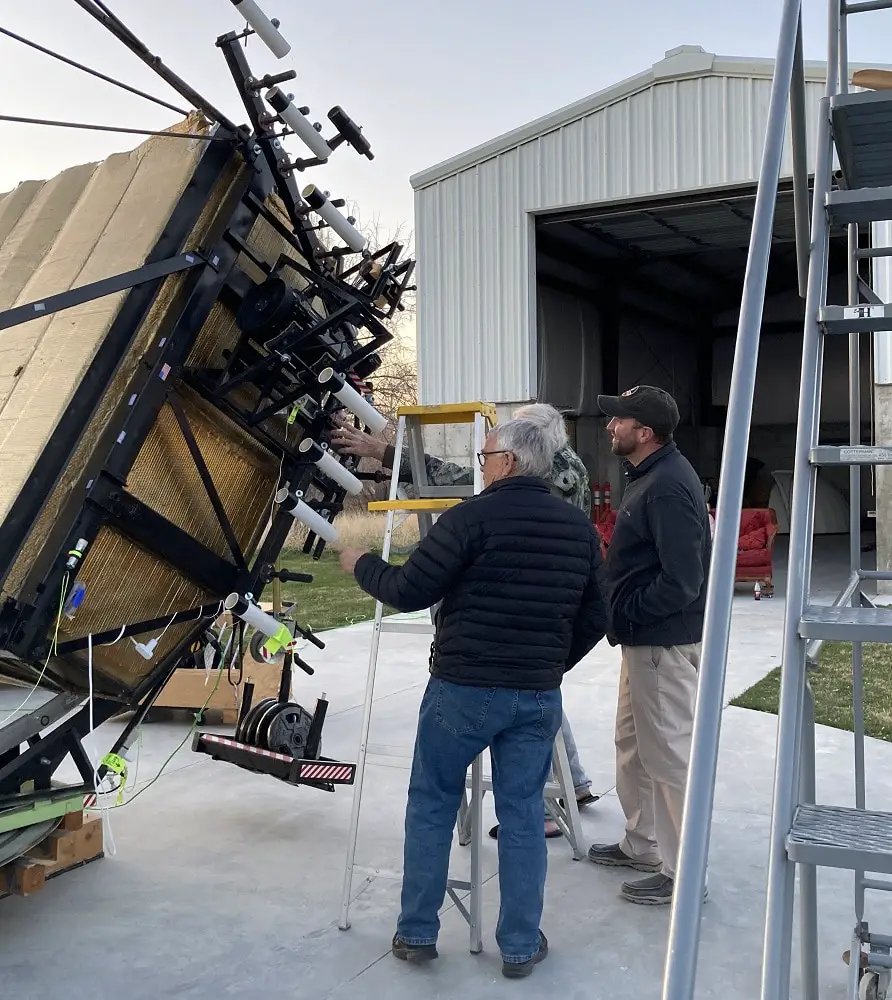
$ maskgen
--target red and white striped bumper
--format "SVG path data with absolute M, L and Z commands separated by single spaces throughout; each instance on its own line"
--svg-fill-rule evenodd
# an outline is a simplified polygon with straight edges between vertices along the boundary
M 273 752 L 243 743 L 226 736 L 197 731 L 193 741 L 193 750 L 198 751 L 239 766 L 269 774 L 293 784 L 316 783 L 327 785 L 354 784 L 357 764 L 321 758 L 314 760 L 296 759 L 287 755 Z

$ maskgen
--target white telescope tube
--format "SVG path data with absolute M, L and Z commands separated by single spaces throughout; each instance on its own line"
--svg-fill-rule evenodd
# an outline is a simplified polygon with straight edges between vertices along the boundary
M 275 497 L 275 502 L 283 509 L 317 535 L 326 541 L 332 543 L 338 541 L 338 533 L 332 524 L 311 508 L 302 500 L 295 496 L 285 487 L 278 491 Z
M 291 128 L 310 150 L 317 159 L 327 161 L 332 152 L 328 144 L 307 118 L 298 109 L 286 94 L 282 92 L 278 86 L 273 86 L 264 95 L 266 100 L 286 125 Z
M 367 240 L 327 198 L 315 185 L 310 184 L 302 192 L 302 197 L 314 212 L 318 214 L 344 241 L 352 250 L 358 253 L 362 252 L 367 244 Z
M 234 591 L 224 600 L 224 609 L 231 612 L 264 635 L 271 638 L 279 633 L 282 628 L 282 623 L 253 603 L 241 597 L 238 593 Z
M 350 385 L 330 367 L 323 370 L 319 376 L 319 382 L 322 387 L 333 394 L 340 402 L 352 412 L 374 433 L 381 433 L 387 427 L 387 419 L 370 404 Z
M 231 0 L 234 7 L 271 51 L 276 58 L 281 59 L 291 51 L 291 46 L 253 0 Z
M 340 463 L 331 453 L 325 450 L 311 439 L 307 438 L 300 442 L 299 451 L 303 454 L 309 453 L 310 458 L 320 471 L 353 495 L 361 495 L 363 488 L 363 483 Z

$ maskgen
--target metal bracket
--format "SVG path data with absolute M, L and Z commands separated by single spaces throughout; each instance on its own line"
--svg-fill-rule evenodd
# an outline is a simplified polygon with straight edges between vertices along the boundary
M 0 330 L 8 329 L 34 319 L 39 318 L 161 278 L 187 270 L 208 261 L 200 254 L 191 252 L 153 263 L 45 298 L 0 312 Z

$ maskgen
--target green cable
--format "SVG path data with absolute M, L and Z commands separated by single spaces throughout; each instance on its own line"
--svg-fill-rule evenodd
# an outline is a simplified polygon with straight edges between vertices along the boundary
M 166 768 L 175 756 L 182 748 L 198 726 L 198 720 L 206 709 L 218 689 L 222 675 L 224 666 L 222 659 L 217 671 L 217 678 L 214 687 L 208 696 L 203 706 L 193 714 L 193 722 L 182 741 L 178 744 L 161 766 L 157 774 L 146 784 L 137 790 L 124 801 L 110 806 L 102 806 L 97 808 L 103 811 L 122 808 L 132 802 L 159 779 Z M 99 794 L 110 794 L 119 788 L 115 788 L 108 792 Z

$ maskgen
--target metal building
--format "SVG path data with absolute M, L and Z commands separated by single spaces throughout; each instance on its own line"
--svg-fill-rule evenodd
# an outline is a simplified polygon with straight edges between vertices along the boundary
M 620 480 L 597 413 L 596 396 L 648 381 L 674 392 L 683 415 L 678 441 L 706 481 L 718 473 L 735 335 L 774 61 L 719 57 L 696 46 L 680 46 L 645 72 L 413 176 L 419 279 L 418 328 L 419 390 L 425 404 L 484 398 L 506 407 L 538 398 L 561 406 L 573 419 L 576 446 L 596 481 Z M 791 184 L 781 181 L 751 440 L 753 457 L 774 474 L 777 492 L 793 453 L 802 319 L 796 265 Z M 831 438 L 836 425 L 847 434 L 846 344 L 838 343 L 840 379 L 825 381 L 822 417 Z M 816 115 L 826 76 L 824 63 L 806 63 L 809 161 L 811 172 Z M 829 473 L 826 530 L 845 530 L 846 476 L 837 485 Z M 845 280 L 844 233 L 835 234 L 831 281 Z M 789 132 L 782 177 L 793 176 Z M 784 529 L 783 497 L 773 497 Z

